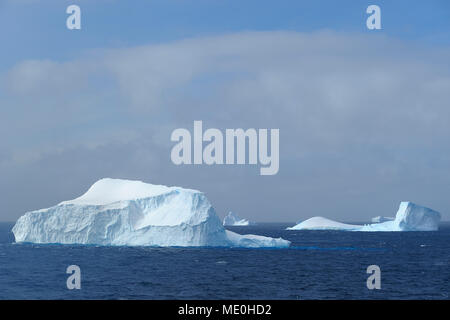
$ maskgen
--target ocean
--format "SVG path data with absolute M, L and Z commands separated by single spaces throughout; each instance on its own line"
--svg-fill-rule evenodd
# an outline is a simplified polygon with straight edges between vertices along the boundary
M 15 244 L 11 230 L 13 223 L 0 223 L 0 299 L 449 299 L 450 287 L 450 223 L 442 223 L 439 232 L 371 232 L 319 231 L 287 231 L 283 229 L 294 224 L 273 223 L 244 227 L 229 227 L 234 232 L 280 237 L 292 241 L 290 249 L 181 248 L 129 247 L 106 247 L 92 246 Z M 65 272 L 68 265 L 78 265 L 81 270 L 81 290 L 67 290 L 66 281 L 70 275 Z M 369 290 L 365 284 L 369 275 L 366 271 L 369 265 L 378 265 L 381 271 L 381 289 Z

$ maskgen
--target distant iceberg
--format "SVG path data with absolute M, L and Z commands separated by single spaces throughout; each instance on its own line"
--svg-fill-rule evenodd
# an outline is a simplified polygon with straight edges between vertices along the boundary
M 392 221 L 396 219 L 393 217 L 388 217 L 378 216 L 373 218 L 370 220 L 374 223 L 379 223 L 388 221 Z
M 12 230 L 17 242 L 42 243 L 111 245 L 116 246 L 210 246 L 233 247 L 288 247 L 290 242 L 280 238 L 276 239 L 262 236 L 242 235 L 225 230 L 213 207 L 203 193 L 195 190 L 148 184 L 137 181 L 105 178 L 95 182 L 84 195 L 73 200 L 63 202 L 51 208 L 29 212 L 19 218 Z
M 331 220 L 323 217 L 317 216 L 318 217 L 313 217 L 306 220 L 292 227 L 287 228 L 287 230 L 347 230 L 352 231 L 361 228 L 361 226 L 357 225 L 346 224 Z
M 254 224 L 249 221 L 249 220 L 241 218 L 236 214 L 232 212 L 229 212 L 227 216 L 223 219 L 223 225 L 226 226 L 248 226 Z
M 401 202 L 395 218 L 385 220 L 384 222 L 361 225 L 345 224 L 321 217 L 314 217 L 306 220 L 294 226 L 286 229 L 289 230 L 333 230 L 356 231 L 437 231 L 441 217 L 439 212 L 415 204 L 411 202 Z

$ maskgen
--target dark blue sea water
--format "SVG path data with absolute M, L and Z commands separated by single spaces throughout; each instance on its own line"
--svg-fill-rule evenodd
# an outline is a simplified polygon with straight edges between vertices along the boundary
M 292 248 L 286 249 L 171 248 L 74 246 L 14 244 L 11 232 L 12 224 L 0 224 L 0 299 L 449 299 L 450 287 L 450 224 L 443 224 L 439 232 L 407 232 L 373 233 L 318 231 L 285 231 L 286 224 L 262 224 L 251 227 L 235 227 L 230 229 L 239 233 L 250 233 L 284 238 L 292 241 Z M 66 267 L 74 264 L 81 267 L 81 290 L 68 290 L 66 286 Z M 366 267 L 375 264 L 381 268 L 381 290 L 368 290 L 366 286 L 367 276 Z

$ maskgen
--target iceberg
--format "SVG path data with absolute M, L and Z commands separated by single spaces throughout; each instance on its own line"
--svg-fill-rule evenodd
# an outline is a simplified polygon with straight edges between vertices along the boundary
M 287 230 L 356 230 L 362 226 L 356 225 L 346 224 L 331 220 L 323 217 L 317 216 L 318 217 L 313 217 L 306 220 L 292 227 L 287 228 Z
M 370 220 L 374 223 L 379 223 L 388 221 L 392 221 L 396 219 L 393 217 L 388 217 L 378 216 L 373 218 Z
M 184 246 L 251 247 L 288 247 L 291 243 L 285 239 L 251 235 L 242 235 L 225 230 L 214 209 L 204 193 L 196 190 L 149 184 L 139 181 L 104 178 L 94 183 L 85 194 L 73 200 L 63 202 L 53 207 L 29 212 L 20 217 L 12 229 L 16 242 L 25 243 L 86 244 L 116 246 Z
M 252 224 L 249 220 L 241 218 L 236 214 L 232 212 L 229 212 L 227 216 L 223 219 L 223 225 L 226 226 L 248 226 Z
M 306 220 L 294 226 L 286 229 L 289 230 L 332 230 L 355 231 L 434 231 L 438 230 L 440 219 L 441 218 L 440 213 L 431 209 L 417 205 L 411 202 L 401 202 L 395 218 L 389 219 L 379 223 L 375 223 L 364 225 L 345 224 L 322 217 L 314 217 Z

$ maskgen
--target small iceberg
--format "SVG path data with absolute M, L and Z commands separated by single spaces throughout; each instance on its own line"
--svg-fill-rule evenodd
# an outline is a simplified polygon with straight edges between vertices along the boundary
M 154 185 L 136 181 L 106 178 L 95 182 L 85 194 L 73 200 L 62 202 L 54 207 L 29 212 L 20 217 L 12 229 L 16 242 L 20 243 L 57 244 L 84 244 L 118 246 L 183 246 L 248 247 L 288 247 L 291 243 L 285 239 L 251 235 L 241 235 L 224 229 L 223 225 L 209 201 L 201 191 L 160 185 Z
M 383 217 L 376 217 L 382 222 L 365 225 L 346 224 L 321 217 L 314 217 L 306 220 L 286 230 L 332 230 L 355 231 L 434 231 L 438 230 L 439 224 L 441 217 L 440 213 L 431 209 L 417 205 L 411 202 L 401 202 L 395 218 L 384 218 L 387 220 L 379 219 Z
M 378 216 L 373 218 L 370 220 L 374 223 L 379 223 L 388 221 L 392 221 L 396 219 L 393 217 L 388 217 Z
M 244 219 L 240 217 L 236 214 L 232 212 L 229 212 L 227 216 L 223 219 L 223 226 L 247 226 L 255 224 L 246 219 Z

